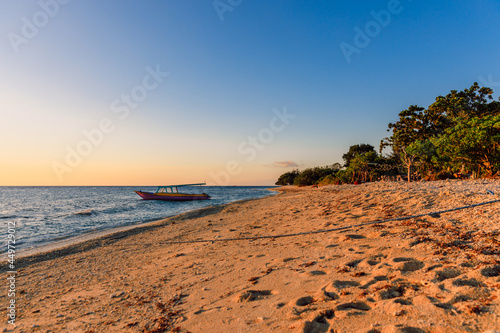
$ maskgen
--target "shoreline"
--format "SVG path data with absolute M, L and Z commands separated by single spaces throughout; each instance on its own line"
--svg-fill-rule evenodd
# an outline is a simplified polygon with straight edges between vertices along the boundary
M 458 207 L 487 201 L 486 189 L 500 194 L 500 182 L 493 180 L 410 183 L 372 183 L 349 186 L 324 186 L 317 188 L 276 188 L 281 194 L 205 208 L 159 221 L 141 230 L 131 229 L 51 252 L 21 259 L 17 278 L 18 328 L 27 332 L 69 331 L 74 332 L 161 332 L 174 330 L 180 332 L 270 332 L 283 331 L 312 333 L 321 332 L 427 332 L 483 332 L 500 328 L 500 241 L 500 203 L 488 205 L 437 216 L 363 226 L 328 233 L 300 235 L 284 238 L 195 243 L 200 240 L 295 233 L 349 226 L 366 222 Z M 166 244 L 174 240 L 189 240 L 193 243 Z
M 32 255 L 40 252 L 44 252 L 100 237 L 113 233 L 144 226 L 153 223 L 157 222 L 182 213 L 211 206 L 234 202 L 229 200 L 245 200 L 245 197 L 251 197 L 251 194 L 246 194 L 240 199 L 237 197 L 226 197 L 217 196 L 216 201 L 208 202 L 207 205 L 189 205 L 178 208 L 174 207 L 172 212 L 168 209 L 164 212 L 154 212 L 148 215 L 148 210 L 144 211 L 142 215 L 135 218 L 122 218 L 105 213 L 104 219 L 109 218 L 103 223 L 92 222 L 83 230 L 79 230 L 78 225 L 78 220 L 73 220 L 69 222 L 69 227 L 63 226 L 59 233 L 55 232 L 49 233 L 40 237 L 36 234 L 32 232 L 28 232 L 22 239 L 17 239 L 17 249 L 16 254 L 19 258 Z M 263 197 L 275 194 L 268 186 L 239 186 L 259 189 L 260 193 L 255 195 L 256 198 Z M 79 215 L 78 210 L 73 211 L 66 211 L 56 216 L 56 218 L 67 216 Z M 6 259 L 7 253 L 6 249 L 4 253 L 0 253 L 0 259 Z M 128 186 L 100 186 L 113 188 L 130 187 Z M 47 186 L 28 186 L 31 188 L 47 188 Z M 120 209 L 120 203 L 115 203 L 115 208 Z M 71 187 L 79 188 L 82 186 L 66 186 Z M 45 217 L 44 220 L 50 220 L 50 217 Z M 100 214 L 99 208 L 95 213 Z M 93 209 L 87 209 L 91 211 L 94 216 Z M 88 211 L 82 208 L 83 213 Z M 17 188 L 20 186 L 12 186 L 11 187 Z M 93 188 L 94 186 L 86 186 Z M 14 215 L 11 217 L 18 217 Z
M 169 224 L 170 220 L 174 221 L 196 217 L 216 214 L 228 205 L 263 199 L 280 194 L 280 193 L 258 198 L 239 200 L 224 204 L 205 207 L 153 221 L 125 226 L 117 227 L 91 232 L 57 241 L 35 248 L 28 248 L 16 252 L 16 265 L 21 268 L 39 261 L 49 260 L 70 254 L 84 252 L 101 246 L 110 244 L 114 241 L 125 238 L 162 227 Z M 1 260 L 6 259 L 7 253 L 0 254 Z M 270 191 L 281 192 L 276 189 L 270 189 Z
M 187 212 L 173 215 L 146 222 L 138 222 L 128 225 L 118 226 L 96 230 L 88 231 L 80 235 L 70 236 L 58 240 L 46 242 L 39 246 L 33 246 L 17 251 L 16 256 L 18 259 L 53 251 L 67 247 L 74 246 L 80 243 L 91 241 L 107 236 L 111 236 L 116 233 L 121 233 L 132 229 L 141 228 L 145 228 L 160 223 L 165 220 L 181 215 L 199 210 L 201 210 L 212 207 L 221 206 L 241 201 L 252 200 L 256 200 L 270 196 L 277 195 L 275 194 L 271 194 L 258 198 L 237 200 L 232 202 L 195 209 Z M 6 252 L 0 254 L 0 259 L 5 259 L 7 254 Z M 272 192 L 278 192 L 275 187 L 267 189 Z

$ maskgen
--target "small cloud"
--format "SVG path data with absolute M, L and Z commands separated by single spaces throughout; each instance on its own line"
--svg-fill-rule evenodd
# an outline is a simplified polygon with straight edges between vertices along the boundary
M 298 166 L 299 165 L 292 161 L 278 161 L 268 165 L 265 165 L 269 167 L 285 168 L 289 168 L 298 167 Z

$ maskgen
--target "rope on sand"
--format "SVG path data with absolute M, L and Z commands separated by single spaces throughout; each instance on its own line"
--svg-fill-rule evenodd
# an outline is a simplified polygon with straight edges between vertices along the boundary
M 462 210 L 482 206 L 500 202 L 500 199 L 496 200 L 490 201 L 464 206 L 450 209 L 427 213 L 417 215 L 407 216 L 376 221 L 362 223 L 348 226 L 304 232 L 285 234 L 246 237 L 226 238 L 218 238 L 218 236 L 214 239 L 175 241 L 160 242 L 157 244 L 177 244 L 200 243 L 228 242 L 231 241 L 256 240 L 261 239 L 272 239 L 305 235 L 331 232 L 365 226 L 374 224 L 378 224 L 396 221 L 400 221 L 423 217 L 426 216 L 430 216 L 434 218 L 439 218 L 441 214 Z M 494 192 L 488 190 L 488 194 L 494 195 Z

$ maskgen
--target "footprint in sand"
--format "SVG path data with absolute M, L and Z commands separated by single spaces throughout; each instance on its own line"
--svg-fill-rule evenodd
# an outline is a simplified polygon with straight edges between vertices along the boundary
M 406 327 L 400 328 L 395 332 L 400 333 L 426 333 L 426 331 L 422 329 L 414 327 L 410 327 L 408 326 Z
M 456 286 L 464 286 L 477 287 L 481 287 L 485 286 L 484 284 L 480 282 L 473 278 L 471 279 L 457 279 L 452 282 L 453 285 Z
M 348 234 L 341 236 L 339 239 L 339 241 L 355 240 L 361 239 L 365 239 L 366 237 L 362 235 L 352 234 Z
M 430 266 L 425 269 L 425 272 L 429 272 L 437 268 L 443 267 L 443 265 L 441 264 L 438 264 Z
M 372 255 L 367 258 L 361 265 L 365 268 L 371 268 L 371 266 L 375 266 L 381 263 L 383 261 L 380 259 L 384 259 L 386 256 L 382 254 L 378 254 L 376 255 Z
M 339 299 L 340 297 L 339 295 L 332 291 L 327 291 L 326 288 L 328 287 L 323 287 L 316 295 L 316 299 L 318 299 L 320 301 L 330 301 Z
M 379 295 L 381 299 L 390 299 L 397 298 L 404 295 L 405 291 L 405 290 L 404 286 L 400 285 L 395 285 L 397 286 L 392 286 L 386 289 L 379 292 Z
M 300 306 L 306 306 L 314 302 L 315 301 L 313 297 L 309 296 L 305 296 L 298 299 L 297 300 L 295 303 L 295 305 Z
M 481 275 L 483 275 L 485 277 L 495 277 L 500 276 L 500 265 L 496 265 L 494 266 L 488 267 L 481 269 Z
M 375 276 L 371 279 L 362 283 L 362 286 L 360 286 L 360 289 L 366 289 L 372 285 L 380 281 L 385 281 L 389 280 L 387 276 L 381 275 L 379 276 Z
M 399 299 L 395 299 L 394 302 L 402 305 L 412 305 L 412 302 L 409 300 L 404 299 L 400 298 Z
M 327 333 L 330 326 L 328 322 L 323 322 L 312 320 L 314 321 L 306 321 L 303 326 L 299 331 L 303 332 L 304 333 Z
M 332 284 L 332 286 L 338 289 L 338 290 L 346 288 L 354 287 L 358 287 L 360 284 L 359 282 L 350 280 L 345 281 L 339 280 L 335 280 Z
M 341 304 L 336 307 L 337 310 L 358 310 L 367 311 L 371 310 L 371 307 L 365 303 L 363 302 L 351 302 L 347 303 Z
M 363 259 L 359 259 L 357 260 L 353 260 L 346 263 L 345 266 L 352 267 L 350 268 L 355 268 L 359 263 L 363 261 Z
M 268 296 L 273 294 L 272 291 L 268 290 L 248 290 L 243 292 L 236 297 L 236 301 L 239 302 L 248 302 L 258 300 L 264 298 L 264 296 Z
M 462 274 L 462 271 L 454 267 L 445 267 L 444 269 L 435 272 L 435 281 L 441 282 L 448 279 L 454 278 Z
M 303 325 L 300 330 L 304 333 L 324 333 L 328 332 L 330 325 L 327 320 L 334 318 L 334 310 L 324 310 L 318 315 L 316 315 L 312 321 L 305 321 Z
M 422 269 L 425 265 L 424 263 L 420 261 L 413 258 L 398 257 L 393 259 L 393 262 L 397 263 L 401 263 L 395 268 L 403 272 L 411 272 L 416 271 Z

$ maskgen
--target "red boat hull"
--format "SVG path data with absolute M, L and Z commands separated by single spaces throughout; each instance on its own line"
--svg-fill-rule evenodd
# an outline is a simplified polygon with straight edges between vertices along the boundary
M 171 193 L 153 193 L 149 192 L 135 191 L 142 199 L 147 200 L 152 200 L 175 201 L 181 201 L 202 200 L 206 200 L 211 198 L 206 194 L 193 194 Z

